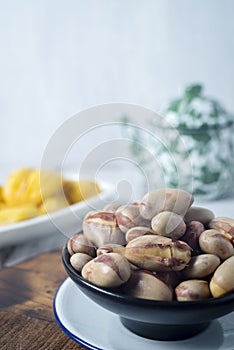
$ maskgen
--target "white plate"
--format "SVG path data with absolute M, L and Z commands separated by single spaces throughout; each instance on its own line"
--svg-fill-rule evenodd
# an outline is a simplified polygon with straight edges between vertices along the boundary
M 89 349 L 104 350 L 180 350 L 216 349 L 234 350 L 234 312 L 226 316 L 212 322 L 206 331 L 192 338 L 185 340 L 173 342 L 156 341 L 144 338 L 136 335 L 127 330 L 122 324 L 118 316 L 110 312 L 99 306 L 82 293 L 71 279 L 67 278 L 58 290 L 54 300 L 54 312 L 57 322 L 64 332 L 73 340 Z
M 48 235 L 61 233 L 68 237 L 80 231 L 82 227 L 82 220 L 86 213 L 91 210 L 100 209 L 114 198 L 114 188 L 109 184 L 104 183 L 100 185 L 102 192 L 96 196 L 70 206 L 52 213 L 39 216 L 38 217 L 12 224 L 0 226 L 0 248 L 11 245 L 15 245 Z

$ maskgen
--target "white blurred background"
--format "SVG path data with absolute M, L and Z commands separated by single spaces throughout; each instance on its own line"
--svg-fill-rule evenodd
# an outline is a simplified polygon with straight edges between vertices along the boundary
M 47 143 L 57 128 L 72 115 L 88 107 L 109 102 L 123 102 L 137 104 L 159 111 L 172 98 L 177 97 L 186 84 L 192 82 L 200 82 L 204 84 L 207 94 L 218 98 L 229 111 L 234 112 L 234 1 L 229 0 L 79 0 L 0 0 L 0 105 L 1 127 L 0 168 L 1 174 L 13 168 L 25 166 L 38 166 Z

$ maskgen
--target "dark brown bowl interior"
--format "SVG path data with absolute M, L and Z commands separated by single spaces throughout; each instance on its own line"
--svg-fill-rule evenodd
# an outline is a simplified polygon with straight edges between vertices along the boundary
M 120 316 L 121 321 L 128 329 L 137 334 L 145 337 L 160 340 L 175 340 L 188 338 L 202 331 L 207 328 L 211 321 L 233 311 L 234 309 L 234 293 L 218 298 L 212 298 L 205 300 L 180 302 L 176 301 L 158 301 L 141 299 L 125 295 L 118 289 L 107 289 L 99 287 L 85 280 L 81 276 L 70 264 L 70 256 L 65 245 L 62 252 L 62 260 L 67 273 L 76 284 L 79 289 L 92 300 L 106 309 Z

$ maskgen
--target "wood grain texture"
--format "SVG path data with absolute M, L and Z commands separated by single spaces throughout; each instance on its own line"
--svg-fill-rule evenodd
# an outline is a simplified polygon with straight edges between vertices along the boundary
M 17 265 L 13 267 L 0 270 L 0 350 L 47 350 L 54 349 L 59 350 L 86 349 L 76 343 L 63 333 L 55 321 L 53 313 L 53 299 L 57 289 L 67 276 L 63 268 L 61 260 L 61 252 L 46 253 Z

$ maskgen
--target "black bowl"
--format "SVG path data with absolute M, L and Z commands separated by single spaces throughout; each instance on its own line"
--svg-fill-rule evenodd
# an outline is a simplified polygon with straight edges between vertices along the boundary
M 121 321 L 124 326 L 133 332 L 141 336 L 153 339 L 162 340 L 174 340 L 185 339 L 195 335 L 206 329 L 211 322 L 213 320 L 231 312 L 234 310 L 234 292 L 222 297 L 196 301 L 187 301 L 183 302 L 173 301 L 158 301 L 135 298 L 124 294 L 118 289 L 107 289 L 99 287 L 82 278 L 80 274 L 70 265 L 70 256 L 66 247 L 64 247 L 62 253 L 62 258 L 64 266 L 69 276 L 76 284 L 82 292 L 95 302 L 110 311 L 120 316 Z

